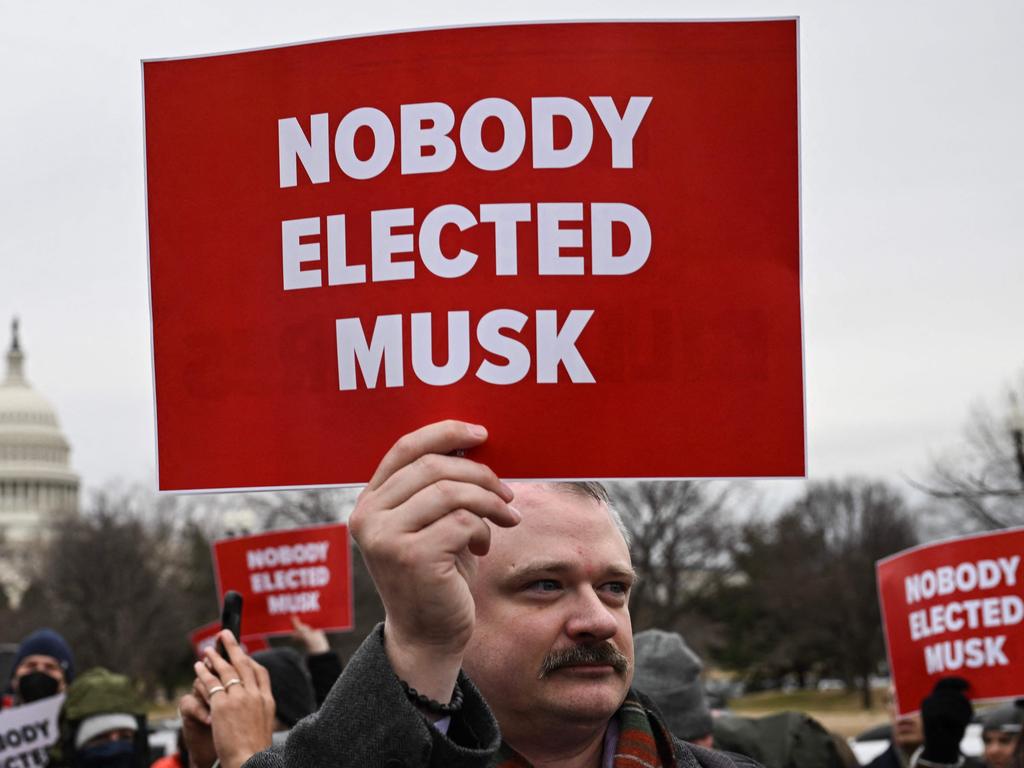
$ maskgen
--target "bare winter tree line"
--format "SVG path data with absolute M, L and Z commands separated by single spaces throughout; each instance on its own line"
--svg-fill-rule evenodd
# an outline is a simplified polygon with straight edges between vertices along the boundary
M 1008 399 L 1006 412 L 976 409 L 959 452 L 935 462 L 929 479 L 910 482 L 931 494 L 927 502 L 909 505 L 906 488 L 866 478 L 806 482 L 800 495 L 772 513 L 759 512 L 753 485 L 724 481 L 612 483 L 611 496 L 631 533 L 634 565 L 641 576 L 630 601 L 635 632 L 654 626 L 680 631 L 709 662 L 738 672 L 751 681 L 786 678 L 802 685 L 824 676 L 842 678 L 870 701 L 869 678 L 884 669 L 884 646 L 876 593 L 874 562 L 918 542 L 920 520 L 950 532 L 1024 524 L 1024 462 Z M 149 692 L 174 690 L 190 681 L 192 655 L 186 633 L 218 617 L 210 544 L 224 536 L 345 520 L 355 501 L 355 491 L 322 491 L 221 496 L 157 497 L 137 490 L 117 489 L 95 495 L 82 513 L 59 519 L 46 540 L 17 552 L 26 590 L 15 605 L 0 590 L 0 642 L 15 642 L 34 627 L 55 626 L 69 638 L 81 669 L 98 663 L 139 679 Z M 346 659 L 384 612 L 360 556 L 353 557 L 356 627 L 352 633 L 334 635 L 331 641 Z M 241 530 L 233 511 L 244 509 L 255 530 Z
M 612 499 L 632 533 L 634 564 L 641 576 L 630 603 L 636 631 L 654 626 L 679 630 L 708 658 L 754 676 L 844 674 L 851 678 L 874 671 L 881 659 L 881 633 L 874 590 L 873 560 L 913 543 L 909 517 L 898 493 L 880 484 L 854 480 L 841 483 L 810 484 L 805 495 L 775 518 L 749 517 L 743 507 L 750 491 L 735 484 L 699 482 L 622 483 L 611 486 Z M 100 663 L 142 681 L 150 692 L 173 689 L 189 682 L 192 657 L 186 638 L 188 631 L 218 618 L 210 542 L 240 530 L 227 530 L 224 509 L 246 505 L 262 530 L 345 520 L 355 498 L 350 492 L 321 491 L 304 493 L 262 494 L 244 498 L 207 496 L 151 499 L 140 493 L 99 494 L 82 514 L 63 518 L 26 564 L 29 585 L 18 606 L 0 606 L 1 641 L 15 641 L 35 626 L 58 626 L 72 644 L 82 668 Z M 335 646 L 346 658 L 384 613 L 360 556 L 353 560 L 357 628 L 351 633 L 332 636 Z
M 992 529 L 1024 525 L 1024 371 L 994 404 L 978 403 L 971 410 L 961 443 L 933 462 L 929 476 L 913 483 L 933 498 L 958 510 L 979 528 Z
M 332 491 L 247 495 L 159 497 L 135 489 L 96 494 L 81 514 L 62 516 L 36 547 L 15 553 L 28 585 L 16 604 L 0 589 L 0 642 L 13 642 L 41 625 L 58 628 L 73 647 L 80 670 L 98 664 L 138 679 L 150 694 L 162 689 L 169 694 L 189 681 L 193 652 L 186 637 L 191 630 L 220 618 L 211 550 L 212 541 L 239 534 L 337 521 L 346 518 L 355 497 L 351 491 Z M 333 644 L 345 658 L 357 647 L 367 629 L 383 618 L 383 609 L 359 556 L 353 559 L 355 613 L 360 622 L 355 633 L 334 635 Z M 240 507 L 251 511 L 257 530 L 241 530 L 236 512 Z
M 824 676 L 841 678 L 865 691 L 866 705 L 870 705 L 870 677 L 881 670 L 885 655 L 875 584 L 874 561 L 917 543 L 913 517 L 899 491 L 883 482 L 857 479 L 808 483 L 803 493 L 776 515 L 737 517 L 737 510 L 728 502 L 736 487 L 691 482 L 643 484 L 615 488 L 615 499 L 635 537 L 634 550 L 641 582 L 632 604 L 635 632 L 654 625 L 679 631 L 706 657 L 755 681 L 788 677 L 803 685 Z M 688 553 L 670 564 L 679 552 Z

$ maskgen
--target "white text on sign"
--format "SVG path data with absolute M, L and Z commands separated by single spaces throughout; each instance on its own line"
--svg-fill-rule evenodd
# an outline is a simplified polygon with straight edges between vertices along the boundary
M 316 612 L 320 610 L 320 590 L 330 582 L 330 570 L 324 564 L 328 557 L 329 541 L 308 543 L 251 550 L 246 553 L 246 562 L 250 575 L 250 586 L 254 594 L 266 594 L 268 613 L 273 616 Z
M 985 597 L 974 597 L 937 603 L 910 613 L 908 617 L 911 639 L 917 640 L 969 630 L 983 632 L 988 629 L 1018 625 L 1024 620 L 1024 599 L 1015 594 Z M 1017 586 L 1021 558 L 1017 555 L 928 569 L 906 577 L 904 583 L 907 605 L 939 597 Z M 933 674 L 986 667 L 1009 666 L 1010 661 L 1005 652 L 1006 634 L 996 634 L 943 640 L 924 647 L 927 672 Z
M 642 268 L 651 256 L 653 236 L 647 216 L 630 202 L 525 202 L 481 204 L 474 210 L 458 204 L 437 205 L 418 221 L 415 208 L 402 207 L 371 211 L 368 222 L 351 223 L 343 211 L 286 220 L 281 224 L 283 290 L 290 291 L 416 279 L 418 265 L 437 278 L 457 279 L 481 268 L 507 279 L 520 274 L 520 225 L 535 227 L 537 274 L 556 276 L 629 276 Z M 441 173 L 452 168 L 460 155 L 481 172 L 508 170 L 527 154 L 534 169 L 567 169 L 581 164 L 593 151 L 595 125 L 600 125 L 609 138 L 611 168 L 628 170 L 634 168 L 634 142 L 653 98 L 632 95 L 621 112 L 611 96 L 590 97 L 589 106 L 572 98 L 533 97 L 529 111 L 530 149 L 527 153 L 528 120 L 514 103 L 500 98 L 484 98 L 470 105 L 461 116 L 456 135 L 456 112 L 443 102 L 400 104 L 398 132 L 388 115 L 376 107 L 357 107 L 342 116 L 331 141 L 329 112 L 310 115 L 307 129 L 297 116 L 278 120 L 279 188 L 297 188 L 304 177 L 312 185 L 331 183 L 335 167 L 344 179 L 362 181 L 375 178 L 391 167 L 397 151 L 401 175 Z M 377 316 L 370 331 L 357 316 L 335 320 L 339 390 L 403 386 L 412 378 L 432 386 L 447 386 L 462 380 L 469 372 L 470 347 L 469 312 L 451 310 L 444 319 L 427 313 Z M 596 382 L 576 344 L 595 310 L 571 308 L 561 318 L 555 309 L 496 308 L 477 317 L 475 337 L 481 348 L 504 362 L 484 361 L 473 374 L 484 382 L 506 386 L 524 380 L 533 366 L 537 383 L 558 383 L 562 369 L 571 384 Z M 483 254 L 459 247 L 456 253 L 443 252 L 442 233 L 453 228 L 463 232 L 486 225 L 493 250 Z M 449 358 L 442 366 L 434 363 L 431 341 L 433 323 L 448 321 Z M 361 226 L 370 243 L 369 253 L 351 254 L 348 247 L 349 226 Z M 490 148 L 483 139 L 487 121 L 501 123 L 501 144 Z M 367 158 L 356 153 L 357 134 L 360 130 L 373 135 L 372 150 Z M 613 251 L 613 231 L 628 233 L 628 246 L 620 254 Z M 555 121 L 569 126 L 569 140 L 556 147 Z M 571 251 L 584 248 L 584 227 L 589 227 L 589 255 Z M 532 318 L 534 334 L 523 332 Z

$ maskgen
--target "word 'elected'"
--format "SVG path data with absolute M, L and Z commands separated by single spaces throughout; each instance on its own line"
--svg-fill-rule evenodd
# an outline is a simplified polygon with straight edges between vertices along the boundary
M 417 235 L 394 230 L 414 226 L 416 212 L 411 208 L 371 211 L 369 226 L 371 247 L 369 257 L 350 264 L 345 213 L 326 216 L 327 285 L 333 286 L 365 283 L 369 281 L 377 282 L 415 279 L 417 262 L 406 259 L 395 261 L 396 254 L 416 253 L 426 269 L 435 276 L 450 279 L 466 276 L 477 265 L 481 255 L 463 248 L 448 255 L 441 248 L 442 231 L 451 225 L 464 232 L 481 224 L 493 225 L 494 235 L 493 263 L 496 276 L 513 276 L 519 273 L 518 224 L 532 221 L 532 205 L 525 203 L 480 205 L 478 217 L 463 205 L 442 205 L 430 211 L 421 222 Z M 590 217 L 590 275 L 630 275 L 644 266 L 651 252 L 651 228 L 642 211 L 626 203 L 593 203 L 588 206 Z M 536 208 L 537 272 L 541 275 L 583 275 L 587 272 L 585 255 L 562 253 L 566 249 L 583 247 L 583 229 L 571 225 L 584 221 L 584 203 L 537 203 Z M 322 236 L 320 217 L 282 221 L 282 250 L 283 286 L 285 290 L 316 288 L 323 286 L 322 253 L 321 243 L 308 239 Z M 629 232 L 629 245 L 624 253 L 614 254 L 612 245 L 613 229 L 619 223 Z
M 511 167 L 524 153 L 527 131 L 526 120 L 517 106 L 504 98 L 484 98 L 472 104 L 461 117 L 458 133 L 458 148 L 452 136 L 456 120 L 454 109 L 442 102 L 401 104 L 399 124 L 400 166 L 402 175 L 444 172 L 453 166 L 460 151 L 470 164 L 483 171 L 498 171 Z M 585 105 L 569 97 L 538 97 L 531 99 L 530 117 L 532 160 L 533 168 L 567 168 L 580 164 L 592 150 L 594 130 L 592 117 Z M 396 129 L 387 114 L 374 107 L 359 107 L 348 112 L 340 121 L 334 135 L 333 152 L 337 167 L 350 179 L 363 180 L 376 177 L 391 165 L 396 146 Z M 278 120 L 279 178 L 280 188 L 297 187 L 299 164 L 313 184 L 330 182 L 331 168 L 330 114 L 322 113 L 310 115 L 308 136 L 296 116 Z M 621 115 L 610 96 L 590 97 L 590 101 L 611 141 L 611 167 L 633 168 L 633 140 L 653 97 L 632 96 Z M 497 120 L 502 126 L 502 141 L 496 149 L 487 148 L 483 135 L 486 121 Z M 373 149 L 368 158 L 360 158 L 356 150 L 356 136 L 363 129 L 373 133 Z M 567 120 L 572 136 L 565 146 L 555 147 L 555 119 Z
M 936 605 L 910 613 L 908 617 L 912 639 L 917 640 L 949 632 L 959 632 L 965 629 L 973 629 L 1017 625 L 1024 619 L 1024 601 L 1018 595 L 1008 595 L 1001 597 L 991 597 L 983 599 L 972 599 Z
M 45 748 L 33 748 L 28 751 L 17 754 L 11 756 L 7 756 L 0 752 L 0 768 L 41 768 L 49 764 L 48 750 Z
M 331 581 L 331 570 L 323 564 L 327 559 L 330 544 L 327 540 L 307 543 L 250 550 L 246 552 L 246 563 L 250 573 L 250 586 L 253 594 L 267 594 L 267 610 L 270 615 L 280 615 L 318 612 L 320 608 L 320 590 Z

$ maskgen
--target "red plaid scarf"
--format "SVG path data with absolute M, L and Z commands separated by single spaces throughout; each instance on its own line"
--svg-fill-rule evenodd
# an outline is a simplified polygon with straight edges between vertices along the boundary
M 616 714 L 619 724 L 619 735 L 613 762 L 614 768 L 674 768 L 677 764 L 672 738 L 668 730 L 652 711 L 648 710 L 631 692 Z M 506 744 L 502 743 L 501 747 L 491 764 L 491 768 L 532 768 L 530 763 Z

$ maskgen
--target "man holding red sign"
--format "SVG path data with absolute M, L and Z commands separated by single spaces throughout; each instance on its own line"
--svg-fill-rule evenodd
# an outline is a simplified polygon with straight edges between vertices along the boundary
M 283 750 L 260 753 L 249 766 L 673 766 L 734 768 L 732 759 L 677 742 L 631 688 L 632 644 L 628 599 L 634 575 L 623 531 L 599 486 L 586 483 L 506 486 L 496 477 L 670 477 L 802 474 L 804 441 L 799 296 L 799 185 L 795 21 L 534 25 L 408 33 L 144 65 L 151 274 L 161 489 L 331 485 L 371 480 L 349 521 L 387 610 L 387 621 L 368 638 L 318 713 L 297 724 Z M 211 720 L 225 767 L 264 745 L 218 717 L 244 700 L 250 662 L 227 637 L 230 663 L 209 652 L 190 706 Z M 417 424 L 451 414 L 454 405 L 466 420 L 487 421 L 495 435 L 467 422 L 439 422 L 387 444 Z M 186 386 L 169 375 L 185 359 L 202 361 Z M 252 580 L 254 592 L 292 587 L 280 577 Z M 480 463 L 453 454 L 472 449 Z
M 387 610 L 387 620 L 364 642 L 319 712 L 296 725 L 284 747 L 255 755 L 244 764 L 249 768 L 304 766 L 561 766 L 577 768 L 636 765 L 736 768 L 733 758 L 676 741 L 657 716 L 631 688 L 632 636 L 627 597 L 635 577 L 621 524 L 598 487 L 590 484 L 520 484 L 514 490 L 500 481 L 488 467 L 455 454 L 481 446 L 488 438 L 484 427 L 449 420 L 404 436 L 385 456 L 349 520 Z M 219 710 L 232 711 L 246 692 L 225 684 L 241 676 L 239 669 L 207 653 L 216 675 L 202 672 L 214 730 L 222 765 L 232 768 L 267 743 L 243 737 L 254 730 L 217 717 Z M 205 709 L 194 699 L 183 704 L 183 714 L 205 716 Z M 226 643 L 240 669 L 249 663 L 228 636 Z

